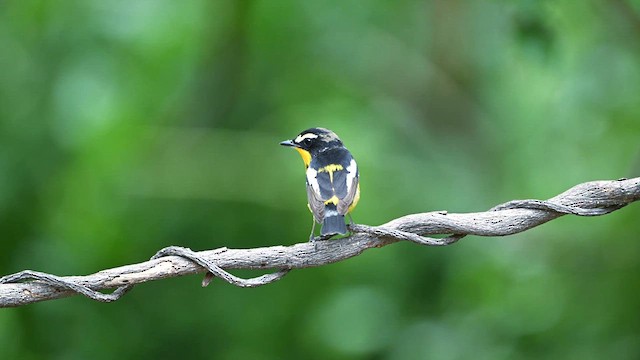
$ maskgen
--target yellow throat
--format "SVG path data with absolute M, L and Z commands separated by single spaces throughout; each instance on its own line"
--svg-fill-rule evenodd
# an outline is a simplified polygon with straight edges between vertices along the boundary
M 311 160 L 311 154 L 307 151 L 297 147 L 295 147 L 295 151 L 296 149 L 300 154 L 306 167 L 308 168 Z

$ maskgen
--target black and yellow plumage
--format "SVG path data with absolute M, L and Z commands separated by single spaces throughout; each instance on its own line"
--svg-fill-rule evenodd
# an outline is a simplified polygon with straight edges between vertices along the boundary
M 302 132 L 294 139 L 281 142 L 281 145 L 293 147 L 300 153 L 306 168 L 306 185 L 309 210 L 313 213 L 314 221 L 311 236 L 312 240 L 316 222 L 322 224 L 321 235 L 324 238 L 347 233 L 344 217 L 357 205 L 360 196 L 359 179 L 359 171 L 355 160 L 335 133 L 330 130 L 322 128 L 312 128 Z

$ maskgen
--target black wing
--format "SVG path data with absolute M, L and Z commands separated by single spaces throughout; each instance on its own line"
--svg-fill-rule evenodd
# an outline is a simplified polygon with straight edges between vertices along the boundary
M 312 162 L 311 167 L 317 170 L 312 177 L 308 177 L 307 181 L 311 184 L 312 190 L 316 190 L 315 195 L 316 200 L 324 202 L 333 203 L 337 208 L 338 212 L 342 215 L 346 214 L 356 195 L 358 184 L 358 170 L 355 161 L 347 149 L 342 147 L 337 149 L 328 151 L 319 156 Z

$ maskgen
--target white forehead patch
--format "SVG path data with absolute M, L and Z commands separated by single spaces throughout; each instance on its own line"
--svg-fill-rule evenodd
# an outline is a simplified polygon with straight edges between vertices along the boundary
M 313 139 L 318 138 L 318 135 L 311 133 L 307 133 L 302 135 L 297 136 L 295 140 L 294 141 L 295 143 L 299 143 L 305 140 L 306 139 Z

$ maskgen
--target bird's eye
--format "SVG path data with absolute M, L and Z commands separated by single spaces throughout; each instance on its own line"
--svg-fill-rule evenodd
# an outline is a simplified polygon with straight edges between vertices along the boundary
M 309 145 L 312 143 L 312 139 L 308 138 L 306 138 L 303 142 L 304 144 L 308 146 Z

